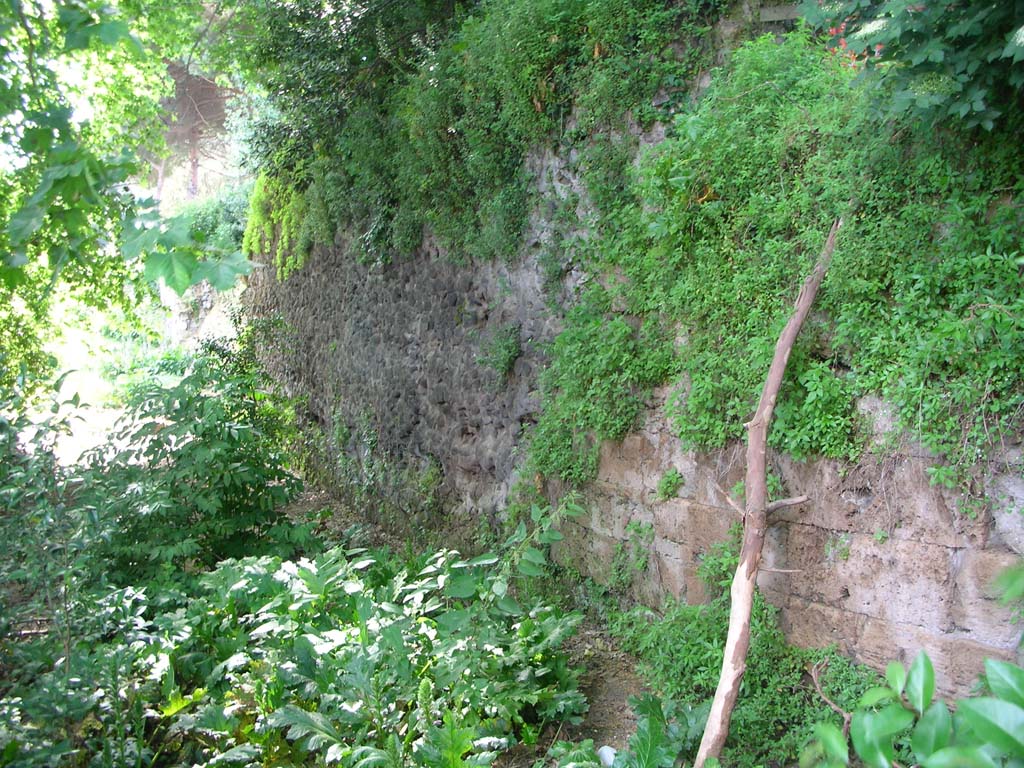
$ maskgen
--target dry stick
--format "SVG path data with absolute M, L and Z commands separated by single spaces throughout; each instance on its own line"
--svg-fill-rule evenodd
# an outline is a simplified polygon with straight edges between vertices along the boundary
M 740 515 L 742 520 L 745 516 L 745 511 L 739 506 L 737 502 L 733 500 L 726 491 L 724 491 L 717 481 L 714 481 L 715 487 L 718 491 L 725 499 L 729 506 Z
M 815 688 L 819 696 L 829 707 L 843 718 L 843 735 L 844 739 L 848 738 L 851 725 L 852 715 L 841 708 L 828 698 L 824 693 L 821 687 L 819 679 L 819 675 L 828 665 L 828 658 L 813 665 L 810 670 L 810 675 Z
M 840 218 L 833 223 L 824 247 L 813 270 L 800 289 L 793 312 L 777 342 L 773 359 L 753 419 L 746 425 L 748 433 L 747 466 L 745 485 L 747 491 L 744 536 L 739 561 L 730 591 L 730 618 L 721 674 L 695 763 L 693 768 L 702 768 L 708 759 L 719 755 L 728 736 L 730 719 L 746 667 L 746 658 L 749 647 L 752 603 L 767 525 L 767 506 L 766 457 L 768 429 L 787 363 L 795 341 L 808 314 L 830 263 L 837 235 L 844 221 Z

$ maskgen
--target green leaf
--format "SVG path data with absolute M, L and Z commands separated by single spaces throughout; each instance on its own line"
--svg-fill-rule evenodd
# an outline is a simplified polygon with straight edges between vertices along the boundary
M 1008 37 L 1008 41 L 1001 54 L 1002 58 L 1011 57 L 1014 64 L 1024 59 L 1024 26 L 1020 26 Z
M 281 709 L 271 713 L 267 719 L 269 725 L 276 728 L 288 728 L 286 737 L 292 740 L 308 739 L 308 748 L 312 750 L 319 750 L 326 746 L 344 745 L 344 735 L 325 717 L 319 713 L 305 711 L 289 703 Z
M 895 691 L 897 695 L 902 694 L 906 683 L 907 675 L 906 670 L 902 663 L 894 661 L 889 663 L 886 669 L 885 677 L 891 688 Z
M 946 704 L 941 701 L 936 701 L 928 708 L 915 727 L 911 735 L 911 746 L 919 762 L 923 762 L 927 757 L 949 745 L 952 732 L 952 718 Z
M 873 734 L 877 734 L 879 738 L 890 738 L 909 727 L 914 721 L 914 715 L 902 706 L 894 703 L 874 714 L 871 721 L 870 729 Z
M 147 256 L 145 263 L 145 275 L 147 280 L 154 282 L 163 279 L 170 288 L 181 296 L 194 282 L 193 278 L 197 265 L 196 259 L 191 253 L 179 249 L 152 253 Z
M 238 251 L 227 256 L 218 258 L 214 257 L 209 257 L 198 264 L 193 278 L 193 282 L 208 281 L 217 291 L 223 291 L 231 289 L 237 281 L 238 277 L 250 274 L 254 265 Z
M 923 713 L 931 703 L 935 686 L 933 666 L 927 654 L 922 650 L 912 664 L 907 678 L 906 689 L 906 694 L 910 703 L 918 713 Z
M 881 686 L 877 686 L 871 688 L 864 693 L 859 701 L 858 706 L 864 708 L 871 708 L 881 702 L 896 698 L 897 695 L 892 688 Z
M 122 40 L 131 38 L 131 31 L 129 26 L 125 21 L 119 20 L 109 20 L 96 25 L 96 29 L 93 34 L 102 42 L 107 45 L 113 45 Z
M 496 601 L 496 607 L 502 612 L 511 616 L 517 616 L 522 614 L 522 608 L 518 602 L 506 595 Z
M 675 756 L 667 743 L 664 730 L 661 722 L 653 718 L 642 718 L 638 724 L 636 733 L 630 738 L 629 743 L 635 757 L 634 768 L 671 768 L 674 763 Z
M 849 764 L 848 743 L 839 728 L 830 723 L 816 723 L 813 730 L 815 738 L 820 742 L 826 758 L 830 761 L 838 761 L 845 765 Z
M 921 763 L 924 768 L 996 768 L 996 764 L 984 751 L 982 747 L 974 746 L 972 747 L 950 747 L 940 750 Z
M 168 718 L 178 714 L 203 698 L 206 693 L 205 689 L 199 688 L 187 697 L 182 696 L 180 691 L 176 690 L 171 693 L 167 704 L 161 707 L 161 713 L 163 717 Z
M 977 735 L 1005 753 L 1018 757 L 1024 757 L 1024 708 L 1003 700 L 986 697 L 961 701 L 958 711 Z
M 538 535 L 537 540 L 543 544 L 550 544 L 561 541 L 565 538 L 562 533 L 555 529 L 548 529 L 543 531 Z
M 1000 595 L 1000 602 L 1008 604 L 1024 598 L 1024 561 L 1017 565 L 1009 567 L 999 574 L 994 583 L 994 588 Z M 1019 261 L 1024 265 L 1024 256 Z
M 534 547 L 528 547 L 523 554 L 523 558 L 539 566 L 544 566 L 546 563 L 545 555 L 538 549 Z
M 874 768 L 889 768 L 895 756 L 891 737 L 903 730 L 913 722 L 913 714 L 898 704 L 892 704 L 877 713 L 858 711 L 853 715 L 851 726 L 851 735 L 856 752 L 863 761 Z
M 457 599 L 464 599 L 472 597 L 476 594 L 477 590 L 478 581 L 472 573 L 460 573 L 446 582 L 444 591 L 447 596 Z
M 431 728 L 422 747 L 422 751 L 428 765 L 432 768 L 461 768 L 466 764 L 462 757 L 472 751 L 474 732 L 472 728 L 462 727 L 458 724 L 452 711 L 448 710 L 444 713 L 442 728 Z
M 993 693 L 999 698 L 1024 708 L 1024 669 L 1013 664 L 988 658 L 985 663 L 987 681 Z
M 159 227 L 144 228 L 140 226 L 126 227 L 131 233 L 124 239 L 121 250 L 123 257 L 127 262 L 138 258 L 143 254 L 154 248 L 160 235 Z
M 215 756 L 215 757 L 205 764 L 211 766 L 239 763 L 250 764 L 257 761 L 261 754 L 260 748 L 256 745 L 249 743 L 241 744 Z
M 500 559 L 496 554 L 490 553 L 485 553 L 467 561 L 466 565 L 470 567 L 485 566 L 495 565 Z
M 544 570 L 533 562 L 524 558 L 518 564 L 518 571 L 523 575 L 527 577 L 539 577 L 544 575 Z
M 26 204 L 13 215 L 7 225 L 7 233 L 13 246 L 21 245 L 29 241 L 34 234 L 41 228 L 44 222 L 46 211 L 40 204 Z

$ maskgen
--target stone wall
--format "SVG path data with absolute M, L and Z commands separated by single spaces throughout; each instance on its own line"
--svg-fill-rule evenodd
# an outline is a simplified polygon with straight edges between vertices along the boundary
M 559 309 L 582 278 L 568 267 L 560 296 L 546 295 L 538 256 L 551 230 L 542 205 L 532 216 L 522 258 L 515 264 L 489 263 L 458 266 L 429 244 L 414 257 L 383 266 L 357 264 L 344 241 L 314 252 L 306 265 L 280 284 L 267 266 L 252 275 L 245 301 L 256 315 L 280 315 L 294 332 L 294 347 L 267 351 L 278 376 L 294 392 L 308 395 L 308 417 L 329 433 L 364 422 L 374 430 L 384 453 L 413 461 L 432 458 L 443 468 L 450 506 L 473 515 L 498 515 L 516 475 L 520 449 L 539 409 L 538 375 L 545 363 L 544 346 L 560 328 Z M 930 651 L 943 693 L 968 690 L 987 656 L 1015 659 L 1020 631 L 989 591 L 992 577 L 1024 552 L 1024 484 L 1019 446 L 994 466 L 987 490 L 997 511 L 975 519 L 960 513 L 954 495 L 929 485 L 925 472 L 931 458 L 911 445 L 893 447 L 892 420 L 883 403 L 864 401 L 863 410 L 876 426 L 878 451 L 854 467 L 827 461 L 800 463 L 776 455 L 771 462 L 787 496 L 807 494 L 809 502 L 772 518 L 759 585 L 781 612 L 782 625 L 793 642 L 811 647 L 833 643 L 854 657 L 881 670 L 894 657 L 908 662 L 921 647 Z M 740 519 L 723 494 L 744 477 L 743 445 L 705 454 L 683 452 L 663 416 L 664 390 L 648 402 L 643 428 L 620 443 L 603 444 L 598 479 L 585 491 L 589 518 L 571 524 L 561 556 L 598 580 L 606 579 L 617 548 L 629 544 L 628 523 L 648 523 L 655 533 L 647 571 L 632 584 L 635 597 L 656 606 L 669 594 L 694 603 L 705 598 L 695 571 L 701 555 Z M 514 324 L 520 326 L 523 352 L 506 381 L 478 361 L 489 339 Z M 547 196 L 580 192 L 580 184 L 554 152 L 535 153 L 531 169 Z M 658 479 L 673 466 L 685 479 L 676 499 L 657 500 Z M 546 490 L 553 499 L 562 490 L 550 485 Z
M 943 489 L 931 486 L 925 471 L 932 459 L 910 445 L 866 457 L 859 465 L 845 466 L 833 461 L 798 462 L 773 454 L 769 462 L 787 497 L 806 495 L 809 502 L 771 515 L 759 585 L 771 603 L 780 609 L 781 624 L 792 642 L 809 647 L 836 643 L 843 652 L 880 670 L 894 658 L 909 663 L 922 647 L 935 663 L 939 690 L 946 694 L 969 690 L 988 657 L 1018 661 L 1020 628 L 990 591 L 994 576 L 1021 557 L 1007 542 L 1022 499 L 1011 494 L 995 497 L 998 513 L 971 518 L 958 512 L 958 498 Z M 654 539 L 647 571 L 634 578 L 633 591 L 640 599 L 655 605 L 667 595 L 694 603 L 706 599 L 696 571 L 701 555 L 742 518 L 725 497 L 745 473 L 745 445 L 703 454 L 682 451 L 663 415 L 664 390 L 650 402 L 644 428 L 621 442 L 602 445 L 598 478 L 586 492 L 587 518 L 572 521 L 560 556 L 599 581 L 606 580 L 617 550 L 629 546 L 628 525 L 636 523 L 653 527 Z M 658 480 L 673 466 L 685 478 L 676 498 L 664 502 L 657 498 Z M 1022 467 L 1012 462 L 995 474 L 994 486 L 1012 485 Z M 879 403 L 864 403 L 866 415 L 879 415 Z
M 348 256 L 344 242 L 334 248 L 316 251 L 304 267 L 279 284 L 268 267 L 251 276 L 246 302 L 256 316 L 281 317 L 294 335 L 293 349 L 268 355 L 273 371 L 292 393 L 308 395 L 307 416 L 330 434 L 366 423 L 377 434 L 379 451 L 395 458 L 439 461 L 455 504 L 476 512 L 495 512 L 507 495 L 524 429 L 534 422 L 538 408 L 537 371 L 543 363 L 542 341 L 553 337 L 559 322 L 546 308 L 537 265 L 528 259 L 517 265 L 491 263 L 460 268 L 429 247 L 410 259 L 383 266 L 364 266 Z M 523 351 L 506 380 L 477 360 L 497 333 L 518 324 Z

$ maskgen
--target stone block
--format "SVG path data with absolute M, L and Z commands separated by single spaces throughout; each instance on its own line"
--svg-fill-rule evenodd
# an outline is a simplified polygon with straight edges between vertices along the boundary
M 982 643 L 1004 648 L 1016 647 L 1021 638 L 1021 625 L 1012 623 L 1012 609 L 1000 603 L 992 587 L 994 580 L 1005 569 L 1020 562 L 1020 558 L 1012 552 L 1001 550 L 966 550 L 954 553 L 956 567 L 951 616 L 955 627 L 958 632 Z
M 872 536 L 828 531 L 812 526 L 791 525 L 786 540 L 785 558 L 777 561 L 797 572 L 790 575 L 787 585 L 792 594 L 806 600 L 864 614 L 876 618 L 920 624 L 942 630 L 950 628 L 951 584 L 949 550 L 943 547 L 908 541 L 890 540 L 880 543 Z
M 1012 471 L 999 473 L 991 481 L 988 494 L 993 503 L 994 528 L 1003 544 L 1019 555 L 1024 555 L 1024 482 L 1019 465 L 1014 467 Z
M 994 658 L 1012 662 L 1016 660 L 1016 649 L 997 648 L 954 633 L 940 634 L 919 626 L 881 620 L 867 619 L 855 651 L 855 659 L 880 671 L 893 659 L 908 666 L 921 650 L 927 651 L 935 669 L 937 694 L 944 696 L 955 696 L 969 691 L 983 671 L 985 658 Z
M 818 648 L 836 645 L 841 652 L 850 656 L 857 648 L 867 617 L 858 613 L 806 600 L 781 592 L 765 590 L 765 597 L 770 603 L 780 609 L 779 617 L 780 625 L 788 641 L 800 647 Z

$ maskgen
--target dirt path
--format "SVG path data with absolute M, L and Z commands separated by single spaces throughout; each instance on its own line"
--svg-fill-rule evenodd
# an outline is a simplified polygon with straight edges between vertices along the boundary
M 499 768 L 531 768 L 538 758 L 543 758 L 552 744 L 558 741 L 578 741 L 592 739 L 596 748 L 606 745 L 618 750 L 624 749 L 636 729 L 636 719 L 628 703 L 629 698 L 640 694 L 644 689 L 643 683 L 635 672 L 636 660 L 620 649 L 604 630 L 589 621 L 581 626 L 577 633 L 568 643 L 572 664 L 584 670 L 579 687 L 587 698 L 589 709 L 581 725 L 549 726 L 535 745 L 520 745 L 501 756 L 495 764 Z

